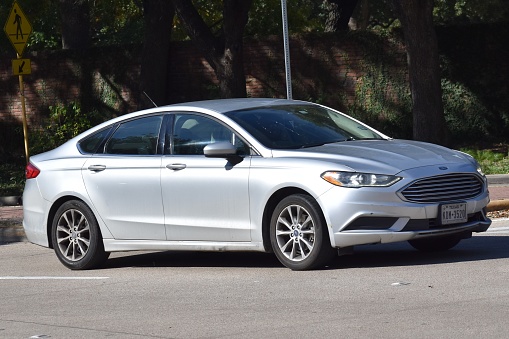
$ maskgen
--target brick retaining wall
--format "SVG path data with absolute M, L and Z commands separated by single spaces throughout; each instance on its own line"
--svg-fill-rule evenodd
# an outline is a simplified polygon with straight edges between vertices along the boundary
M 27 112 L 30 124 L 38 124 L 51 105 L 79 100 L 87 83 L 84 70 L 88 70 L 92 75 L 94 96 L 101 99 L 103 105 L 122 114 L 135 110 L 141 104 L 138 91 L 140 46 L 135 46 L 94 49 L 83 53 L 68 51 L 28 53 L 23 57 L 32 59 L 32 74 L 24 77 Z M 344 99 L 353 100 L 356 84 L 360 76 L 359 63 L 363 62 L 364 53 L 360 47 L 343 35 L 324 35 L 320 36 L 297 36 L 290 40 L 294 98 L 307 100 L 325 96 L 337 97 L 328 103 L 344 107 Z M 170 80 L 168 103 L 214 98 L 218 95 L 217 82 L 213 70 L 190 42 L 175 42 L 172 47 L 168 76 Z M 248 96 L 255 97 L 286 97 L 283 47 L 280 37 L 273 37 L 262 40 L 246 40 L 245 45 L 245 71 Z M 0 121 L 21 121 L 21 107 L 19 93 L 18 78 L 11 75 L 11 60 L 5 54 L 0 60 Z M 401 52 L 401 68 L 405 65 L 404 52 L 401 46 L 396 46 Z M 336 93 L 342 92 L 341 101 Z

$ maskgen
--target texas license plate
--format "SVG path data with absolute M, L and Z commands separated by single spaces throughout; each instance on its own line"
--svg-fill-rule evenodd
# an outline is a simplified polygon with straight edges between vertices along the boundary
M 455 203 L 453 204 L 445 204 L 440 206 L 440 224 L 445 225 L 451 224 L 462 223 L 467 222 L 468 219 L 466 211 L 466 203 Z

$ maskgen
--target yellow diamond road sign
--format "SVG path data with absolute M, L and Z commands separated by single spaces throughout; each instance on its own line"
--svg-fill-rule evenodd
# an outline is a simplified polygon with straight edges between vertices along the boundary
M 28 38 L 32 31 L 32 27 L 30 23 L 19 5 L 18 5 L 16 1 L 13 4 L 7 20 L 4 27 L 4 30 L 15 49 L 19 56 L 21 56 L 26 45 L 28 40 Z

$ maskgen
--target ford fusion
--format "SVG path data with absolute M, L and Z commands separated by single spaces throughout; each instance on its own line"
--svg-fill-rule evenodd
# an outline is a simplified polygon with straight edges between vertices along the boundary
M 485 232 L 490 224 L 485 208 L 489 201 L 486 179 L 476 161 L 469 155 L 433 144 L 392 139 L 361 122 L 328 107 L 306 102 L 280 99 L 230 99 L 178 104 L 131 113 L 98 125 L 48 152 L 32 156 L 26 170 L 26 184 L 23 196 L 24 227 L 28 241 L 53 249 L 61 263 L 71 269 L 90 269 L 104 264 L 110 252 L 139 250 L 234 251 L 254 251 L 273 252 L 282 264 L 293 270 L 313 269 L 327 264 L 342 250 L 348 250 L 357 245 L 408 241 L 414 248 L 424 251 L 441 251 L 450 249 L 476 232 Z

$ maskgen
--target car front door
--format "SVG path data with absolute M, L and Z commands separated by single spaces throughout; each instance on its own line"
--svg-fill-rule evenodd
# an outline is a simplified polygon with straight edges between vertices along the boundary
M 178 241 L 250 241 L 250 229 L 248 183 L 250 163 L 249 147 L 228 128 L 213 119 L 196 114 L 175 114 L 172 127 L 173 135 L 167 134 L 166 151 L 167 155 L 163 156 L 162 189 L 167 239 Z M 241 162 L 234 164 L 224 158 L 206 158 L 202 152 L 205 145 L 220 141 L 228 141 L 233 143 L 242 153 L 246 153 Z
M 157 154 L 157 148 L 160 128 L 163 120 L 163 115 L 156 115 L 128 121 L 119 125 L 104 147 L 102 153 L 92 156 L 85 164 L 82 170 L 84 182 L 88 193 L 95 208 L 115 239 L 166 240 L 161 192 L 161 154 Z

